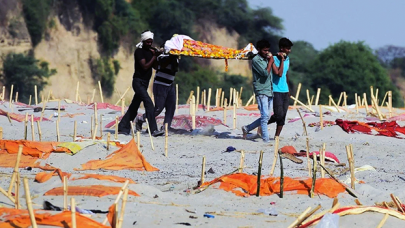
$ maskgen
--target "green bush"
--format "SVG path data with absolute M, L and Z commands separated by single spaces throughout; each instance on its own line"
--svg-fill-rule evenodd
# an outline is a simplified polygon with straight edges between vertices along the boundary
M 23 0 L 23 12 L 28 31 L 29 32 L 34 48 L 42 40 L 42 36 L 46 30 L 47 24 L 47 20 L 50 13 L 51 8 L 52 0 Z
M 115 80 L 119 70 L 119 62 L 115 60 L 112 61 L 112 60 L 106 57 L 102 57 L 104 58 L 96 59 L 91 59 L 92 71 L 92 76 L 95 82 L 100 81 L 101 86 L 103 91 L 103 94 L 107 97 L 111 97 L 113 93 L 114 89 Z
M 14 84 L 14 92 L 19 92 L 19 99 L 20 101 L 28 103 L 30 95 L 34 95 L 34 86 L 37 85 L 38 92 L 42 91 L 45 85 L 47 85 L 46 79 L 58 72 L 54 69 L 49 69 L 49 64 L 46 62 L 37 60 L 33 56 L 21 54 L 11 53 L 3 58 L 3 73 L 0 79 L 3 84 L 6 88 L 10 88 Z
M 348 98 L 348 103 L 355 103 L 354 96 L 355 93 L 361 94 L 365 92 L 370 98 L 370 86 L 374 86 L 374 88 L 379 88 L 380 93 L 378 98 L 382 101 L 385 92 L 391 90 L 393 94 L 393 105 L 397 106 L 401 104 L 401 98 L 398 90 L 393 84 L 384 68 L 377 59 L 370 48 L 362 42 L 353 43 L 351 42 L 342 41 L 327 48 L 321 52 L 317 56 L 309 66 L 309 72 L 307 76 L 313 90 L 319 87 L 322 89 L 320 100 L 323 104 L 328 103 L 328 95 L 332 95 L 333 98 L 337 99 L 342 91 L 346 91 Z

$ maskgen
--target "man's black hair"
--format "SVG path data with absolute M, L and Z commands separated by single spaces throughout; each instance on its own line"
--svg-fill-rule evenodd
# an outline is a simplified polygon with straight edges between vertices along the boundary
M 268 41 L 264 39 L 260 40 L 259 40 L 256 45 L 256 47 L 257 49 L 270 48 L 270 44 L 269 41 Z
M 293 46 L 293 43 L 287 38 L 284 37 L 280 39 L 279 42 L 279 48 L 285 47 L 289 48 Z

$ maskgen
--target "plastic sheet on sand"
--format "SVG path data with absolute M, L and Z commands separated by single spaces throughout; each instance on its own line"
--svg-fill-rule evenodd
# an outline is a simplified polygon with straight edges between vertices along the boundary
M 68 186 L 68 195 L 73 196 L 89 196 L 102 197 L 108 195 L 116 195 L 120 192 L 121 188 L 121 187 L 110 186 L 96 185 L 90 185 L 88 186 Z M 64 195 L 64 192 L 63 187 L 56 187 L 46 192 L 44 195 L 47 196 L 49 195 L 58 196 Z M 131 195 L 135 196 L 139 196 L 135 191 L 129 190 L 128 194 Z
M 2 219 L 0 221 L 0 228 L 14 228 L 16 227 L 25 228 L 31 227 L 31 223 L 29 215 L 27 210 L 23 210 L 7 208 L 0 208 L 0 214 Z M 41 211 L 35 211 L 35 218 L 37 225 L 41 225 L 61 227 L 72 227 L 71 221 L 72 219 L 71 211 L 67 211 L 56 214 L 52 214 Z M 109 226 L 102 225 L 102 224 L 89 218 L 76 213 L 76 223 L 81 225 L 79 227 L 94 228 L 109 228 Z
M 142 170 L 151 171 L 160 171 L 148 163 L 144 157 L 140 152 L 133 138 L 128 144 L 111 154 L 107 156 L 105 160 L 92 160 L 86 163 L 81 165 L 83 168 L 74 170 L 95 170 L 99 169 L 114 170 L 119 170 L 126 169 L 144 171 Z
M 255 195 L 257 191 L 257 176 L 242 173 L 225 175 L 215 179 L 213 181 L 204 183 L 202 187 L 220 182 L 219 188 L 233 193 L 239 196 L 244 196 Z M 324 195 L 332 198 L 336 197 L 340 193 L 345 192 L 345 188 L 343 186 L 332 179 L 326 178 L 320 178 L 316 180 L 315 189 L 314 193 Z M 312 178 L 296 178 L 284 177 L 284 192 L 292 192 L 296 194 L 303 194 L 308 195 L 310 191 L 312 183 Z M 279 193 L 280 187 L 279 177 L 261 178 L 260 195 L 262 196 L 266 196 Z

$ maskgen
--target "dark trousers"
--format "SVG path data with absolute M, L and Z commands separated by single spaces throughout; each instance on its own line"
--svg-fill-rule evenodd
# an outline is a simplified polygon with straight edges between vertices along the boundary
M 137 78 L 133 78 L 132 86 L 135 94 L 129 107 L 127 111 L 121 120 L 118 126 L 119 131 L 129 132 L 131 128 L 130 125 L 130 121 L 133 121 L 137 115 L 138 110 L 141 102 L 145 103 L 144 104 L 145 110 L 145 117 L 148 119 L 150 131 L 153 132 L 157 130 L 157 126 L 154 114 L 154 105 L 150 97 L 147 92 L 149 80 L 144 80 Z
M 270 119 L 267 124 L 270 124 L 276 122 L 277 126 L 281 126 L 285 125 L 286 114 L 287 114 L 289 103 L 289 99 L 288 92 L 285 93 L 275 92 L 273 94 L 273 110 L 274 114 L 270 117 Z
M 158 84 L 154 84 L 153 87 L 154 98 L 155 102 L 155 106 L 154 113 L 155 117 L 159 115 L 163 110 L 164 109 L 166 110 L 165 114 L 164 123 L 168 123 L 168 127 L 170 127 L 173 119 L 176 107 L 176 98 L 175 87 L 173 83 L 171 86 L 166 86 Z

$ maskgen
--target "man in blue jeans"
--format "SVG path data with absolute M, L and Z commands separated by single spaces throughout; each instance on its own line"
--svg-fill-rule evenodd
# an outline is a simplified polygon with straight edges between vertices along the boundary
M 261 126 L 262 130 L 262 138 L 264 142 L 269 142 L 269 136 L 267 128 L 267 122 L 269 121 L 272 108 L 273 91 L 272 90 L 272 77 L 271 72 L 272 70 L 277 72 L 281 69 L 274 68 L 274 58 L 272 58 L 272 54 L 269 52 L 270 44 L 267 40 L 261 40 L 257 42 L 256 47 L 258 49 L 258 53 L 252 60 L 253 89 L 257 100 L 259 109 L 262 116 L 250 124 L 242 127 L 243 134 L 243 138 L 246 139 L 247 134 L 252 130 L 260 126 Z

